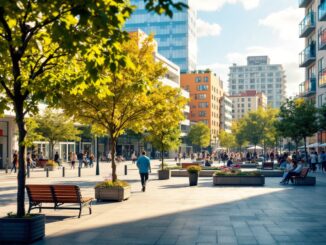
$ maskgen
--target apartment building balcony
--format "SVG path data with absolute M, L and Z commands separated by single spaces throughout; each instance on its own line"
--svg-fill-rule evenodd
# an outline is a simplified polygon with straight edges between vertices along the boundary
M 314 42 L 313 42 L 307 46 L 299 55 L 300 60 L 299 61 L 300 67 L 307 67 L 313 63 L 315 62 L 316 58 L 316 46 Z
M 312 1 L 313 0 L 299 0 L 299 8 L 306 8 Z
M 318 17 L 320 21 L 326 21 L 326 2 L 322 2 L 318 7 Z
M 300 36 L 298 37 L 303 38 L 308 37 L 315 29 L 316 25 L 315 18 L 315 13 L 312 11 L 310 11 L 304 18 L 300 23 L 299 26 L 299 30 Z
M 316 94 L 316 78 L 310 78 L 299 85 L 299 95 L 302 97 L 308 97 L 312 95 Z
M 319 30 L 318 37 L 318 46 L 319 50 L 326 50 L 326 28 L 322 29 L 320 32 Z

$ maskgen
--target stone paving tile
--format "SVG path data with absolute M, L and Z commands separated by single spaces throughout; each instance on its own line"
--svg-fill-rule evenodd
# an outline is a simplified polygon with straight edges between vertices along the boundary
M 257 241 L 254 236 L 247 236 L 243 235 L 245 236 L 236 236 L 238 244 L 240 245 L 244 245 L 249 244 L 249 245 L 258 244 Z
M 307 188 L 298 186 L 280 186 L 278 178 L 266 178 L 266 185 L 262 187 L 212 187 L 211 178 L 199 178 L 199 187 L 191 188 L 187 187 L 187 178 L 174 178 L 164 181 L 158 181 L 155 173 L 151 175 L 146 194 L 139 191 L 139 177 L 134 165 L 128 166 L 129 171 L 128 176 L 123 176 L 123 165 L 120 165 L 119 175 L 122 179 L 129 180 L 132 184 L 132 196 L 129 201 L 118 203 L 95 203 L 92 215 L 83 215 L 80 220 L 76 218 L 76 212 L 48 210 L 44 212 L 49 218 L 46 228 L 47 235 L 45 239 L 32 245 L 63 245 L 67 244 L 126 245 L 217 245 L 259 244 L 264 245 L 284 244 L 289 245 L 322 245 L 326 244 L 326 213 L 323 209 L 326 205 L 326 174 L 316 174 L 318 179 L 316 186 Z M 67 183 L 80 185 L 83 194 L 93 196 L 95 183 L 106 177 L 107 173 L 100 178 L 86 173 L 94 171 L 84 168 L 85 178 L 71 177 L 64 179 L 58 177 L 46 178 L 40 177 L 27 179 L 28 183 Z M 2 185 L 0 189 L 0 214 L 6 214 L 15 204 L 15 178 L 5 178 L 0 174 L 0 181 Z M 62 214 L 68 218 L 60 219 L 55 217 Z M 307 200 L 314 200 L 313 209 Z M 6 188 L 4 193 L 1 188 Z
M 218 244 L 223 243 L 221 244 L 226 243 L 237 243 L 237 240 L 235 236 L 218 236 Z

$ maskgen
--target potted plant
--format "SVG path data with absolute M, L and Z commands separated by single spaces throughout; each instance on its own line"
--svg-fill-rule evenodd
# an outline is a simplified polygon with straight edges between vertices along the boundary
M 120 201 L 120 202 L 129 198 L 131 194 L 131 189 L 130 185 L 126 181 L 118 180 L 115 181 L 111 180 L 105 180 L 102 182 L 98 183 L 95 187 L 95 198 L 99 201 Z
M 56 162 L 52 160 L 47 160 L 49 161 L 45 164 L 44 168 L 45 172 L 47 170 L 52 171 L 56 169 L 57 169 L 58 165 Z
M 198 180 L 199 172 L 201 171 L 201 167 L 197 165 L 192 165 L 187 168 L 187 170 L 189 174 L 189 185 L 192 186 L 196 186 L 198 182 Z
M 8 213 L 7 216 L 0 219 L 0 244 L 22 244 L 27 243 L 29 244 L 35 241 L 43 238 L 45 233 L 45 216 L 42 214 L 27 214 L 22 217 L 18 217 L 12 213 Z
M 158 179 L 161 180 L 169 179 L 170 177 L 170 168 L 169 170 L 168 165 L 169 164 L 163 163 L 160 164 L 161 168 L 161 169 L 158 170 Z

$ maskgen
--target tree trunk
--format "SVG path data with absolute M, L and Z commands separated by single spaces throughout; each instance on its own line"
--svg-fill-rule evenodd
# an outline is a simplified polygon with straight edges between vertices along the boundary
M 53 160 L 54 158 L 54 153 L 53 155 L 54 149 L 54 143 L 51 141 L 49 141 L 49 159 Z
M 112 137 L 111 138 L 111 145 L 112 143 L 111 150 L 111 155 L 112 171 L 112 180 L 114 183 L 117 179 L 116 168 L 115 158 L 116 144 L 117 139 L 116 139 Z
M 161 151 L 162 157 L 161 155 L 162 162 L 161 165 L 163 171 L 164 168 L 163 164 L 164 160 L 164 145 L 162 140 L 161 145 Z
M 23 109 L 23 103 L 18 102 L 15 106 L 16 120 L 19 132 L 19 138 L 18 142 L 19 146 L 18 151 L 18 160 L 19 164 L 18 175 L 18 183 L 17 202 L 17 217 L 23 217 L 25 214 L 25 163 L 24 159 L 25 151 L 25 147 L 24 142 L 26 134 Z

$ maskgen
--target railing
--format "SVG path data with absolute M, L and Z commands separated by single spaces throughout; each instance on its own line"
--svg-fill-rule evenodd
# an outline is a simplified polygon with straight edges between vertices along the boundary
M 315 26 L 315 13 L 312 11 L 310 11 L 304 18 L 300 23 L 299 25 L 299 29 L 300 37 L 307 37 L 313 30 L 314 32 Z
M 325 21 L 326 19 L 326 2 L 322 2 L 318 7 L 318 17 L 320 21 Z
M 315 61 L 316 57 L 316 46 L 314 42 L 313 42 L 305 48 L 299 55 L 300 57 L 300 62 L 299 60 L 300 67 L 306 67 L 313 63 Z

